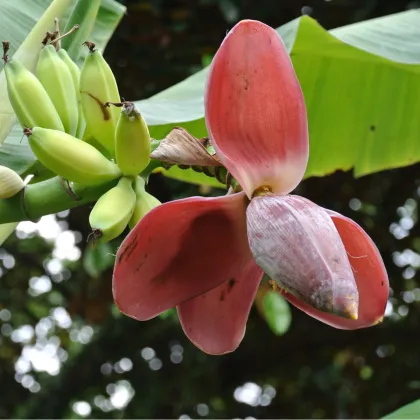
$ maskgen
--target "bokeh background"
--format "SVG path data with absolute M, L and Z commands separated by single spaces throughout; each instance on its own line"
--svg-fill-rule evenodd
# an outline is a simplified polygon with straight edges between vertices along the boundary
M 377 418 L 420 396 L 420 277 L 420 225 L 417 220 L 420 192 L 420 165 L 405 168 L 378 173 L 355 180 L 350 172 L 310 179 L 302 183 L 296 192 L 322 205 L 351 217 L 364 227 L 379 247 L 388 270 L 392 289 L 384 323 L 366 330 L 347 332 L 331 329 L 291 307 L 292 321 L 287 332 L 279 337 L 274 334 L 254 306 L 251 313 L 245 338 L 239 349 L 232 354 L 218 357 L 204 355 L 186 339 L 172 310 L 149 322 L 140 323 L 119 314 L 112 302 L 111 283 L 113 257 L 118 241 L 106 246 L 93 248 L 89 242 L 88 206 L 46 217 L 36 224 L 25 221 L 0 250 L 0 418 Z M 208 64 L 228 29 L 241 18 L 254 18 L 276 27 L 304 14 L 309 14 L 328 29 L 420 6 L 420 1 L 394 0 L 148 0 L 123 1 L 128 11 L 104 54 L 115 72 L 122 96 L 129 101 L 146 98 L 176 83 Z M 153 175 L 148 189 L 162 201 L 196 194 L 219 195 L 224 191 L 204 189 Z

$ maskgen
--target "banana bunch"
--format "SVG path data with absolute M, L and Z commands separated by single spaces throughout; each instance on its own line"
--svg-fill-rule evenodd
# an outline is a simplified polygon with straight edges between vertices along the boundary
M 133 103 L 121 101 L 116 81 L 111 69 L 93 43 L 85 42 L 89 52 L 81 68 L 74 62 L 66 51 L 60 47 L 50 32 L 43 41 L 44 46 L 40 53 L 35 75 L 27 69 L 16 59 L 8 59 L 6 49 L 4 56 L 7 88 L 10 101 L 32 149 L 39 162 L 55 174 L 70 182 L 88 186 L 103 184 L 116 179 L 117 184 L 100 197 L 91 211 L 89 221 L 95 237 L 104 242 L 112 240 L 121 234 L 127 226 L 131 228 L 150 210 L 161 203 L 145 191 L 145 182 L 139 175 L 150 163 L 151 141 L 147 125 L 140 112 Z M 0 198 L 7 198 L 15 194 L 23 188 L 23 182 L 18 175 L 0 167 Z

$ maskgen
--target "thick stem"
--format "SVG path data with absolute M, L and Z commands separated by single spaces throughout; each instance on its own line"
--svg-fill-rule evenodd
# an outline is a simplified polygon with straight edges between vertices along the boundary
M 55 213 L 69 209 L 95 201 L 108 190 L 117 184 L 118 180 L 95 186 L 86 186 L 75 184 L 71 184 L 71 195 L 58 176 L 45 181 L 29 185 L 23 190 L 15 196 L 8 199 L 0 199 L 0 224 L 30 220 L 34 221 L 45 215 Z

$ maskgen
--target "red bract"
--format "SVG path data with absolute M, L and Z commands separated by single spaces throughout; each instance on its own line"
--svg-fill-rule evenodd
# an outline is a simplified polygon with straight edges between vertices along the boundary
M 307 121 L 304 100 L 289 57 L 277 32 L 261 22 L 246 20 L 240 22 L 229 32 L 213 60 L 206 89 L 205 112 L 207 128 L 219 158 L 242 186 L 244 192 L 213 198 L 194 197 L 163 204 L 148 213 L 125 239 L 117 254 L 113 280 L 114 298 L 121 311 L 137 320 L 147 320 L 172 307 L 177 307 L 183 329 L 192 342 L 209 354 L 221 354 L 235 350 L 243 338 L 248 314 L 264 271 L 277 282 L 282 293 L 292 304 L 321 321 L 338 328 L 349 329 L 363 328 L 378 323 L 383 317 L 388 295 L 388 279 L 380 254 L 367 234 L 357 224 L 341 215 L 322 208 L 304 198 L 287 194 L 299 183 L 304 173 L 308 157 Z

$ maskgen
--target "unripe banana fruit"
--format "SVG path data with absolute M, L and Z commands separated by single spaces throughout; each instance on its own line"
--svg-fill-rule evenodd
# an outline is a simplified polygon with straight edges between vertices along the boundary
M 151 210 L 161 204 L 161 202 L 153 196 L 145 191 L 145 182 L 143 178 L 137 177 L 135 181 L 135 185 L 136 201 L 133 214 L 129 222 L 130 229 L 133 229 L 138 222 Z
M 36 127 L 31 130 L 25 130 L 25 134 L 28 136 L 31 149 L 41 163 L 56 174 L 70 181 L 86 185 L 97 185 L 117 178 L 121 176 L 121 172 L 116 164 L 110 161 L 96 149 L 92 146 L 83 141 L 63 132 Z
M 107 242 L 117 237 L 122 234 L 132 216 L 136 200 L 136 195 L 132 187 L 132 179 L 123 177 L 116 186 L 112 188 L 99 198 L 92 210 L 89 217 L 89 222 L 95 236 L 102 242 Z
M 136 176 L 147 166 L 150 161 L 151 148 L 149 131 L 146 123 L 140 112 L 132 102 L 124 102 L 117 125 L 115 135 L 115 155 L 117 164 L 124 174 Z
M 34 75 L 15 59 L 6 62 L 4 69 L 6 77 L 8 94 L 10 102 L 22 127 L 27 127 L 31 128 L 35 126 L 64 131 L 63 124 L 51 99 L 39 80 Z
M 113 157 L 114 153 L 114 140 L 116 125 L 119 117 L 119 113 L 118 109 L 103 106 L 108 102 L 119 102 L 120 98 L 117 85 L 112 71 L 100 52 L 95 49 L 95 45 L 91 43 L 87 43 L 90 51 L 86 58 L 81 71 L 80 80 L 80 89 L 83 112 L 86 120 L 86 125 L 88 130 L 93 137 L 106 148 Z
M 2 199 L 9 198 L 15 195 L 24 188 L 25 184 L 21 178 L 16 172 L 9 168 L 5 166 L 0 166 L 0 198 Z
M 58 55 L 54 46 L 50 44 L 45 46 L 40 53 L 36 73 L 39 80 L 49 95 L 60 117 L 66 132 L 74 136 L 76 134 L 78 123 L 78 104 L 76 91 L 72 75 L 68 66 Z
M 67 66 L 70 71 L 75 89 L 78 103 L 78 121 L 76 135 L 77 138 L 82 139 L 85 131 L 86 124 L 82 109 L 81 101 L 80 86 L 80 69 L 76 63 L 72 60 L 66 50 L 60 49 L 57 53 Z

